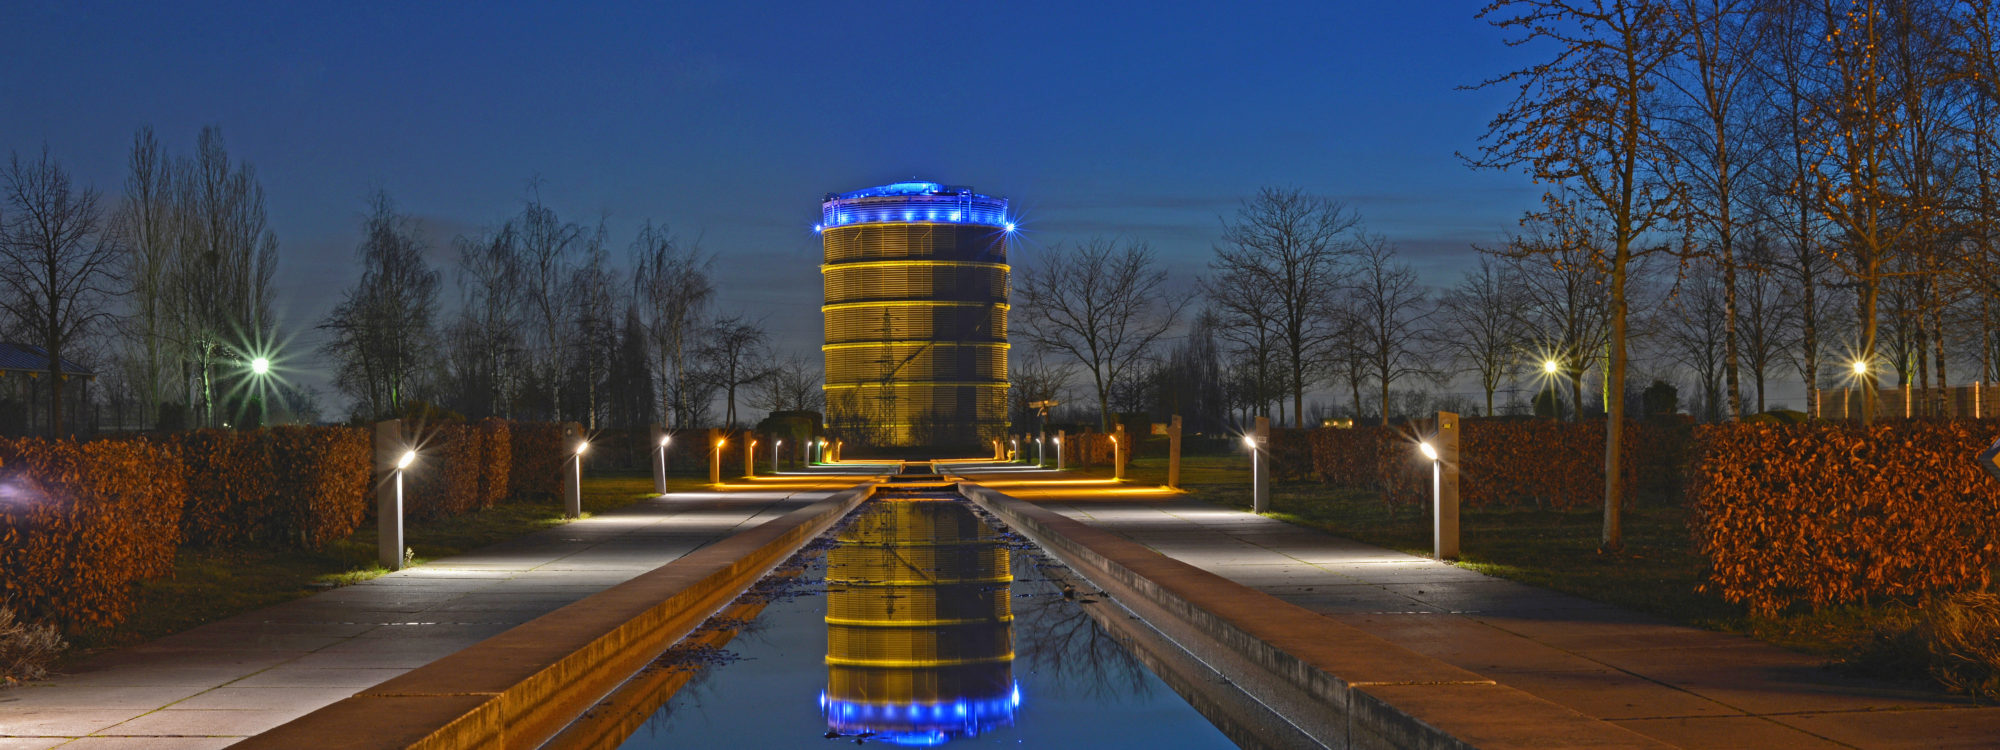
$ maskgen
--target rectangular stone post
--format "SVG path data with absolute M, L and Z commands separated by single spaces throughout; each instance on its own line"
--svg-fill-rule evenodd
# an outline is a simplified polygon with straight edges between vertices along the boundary
M 581 427 L 578 423 L 567 423 L 564 430 L 565 438 L 564 448 L 570 452 L 563 464 L 562 490 L 564 498 L 564 516 L 570 519 L 580 518 L 582 512 L 581 503 L 581 463 L 584 452 L 584 439 Z
M 1168 487 L 1178 489 L 1178 483 L 1181 465 L 1182 416 L 1174 415 L 1171 419 L 1168 430 L 1169 442 Z
M 708 432 L 708 446 L 711 452 L 711 460 L 710 485 L 721 485 L 721 461 L 725 438 L 724 438 L 721 430 L 711 428 Z
M 1127 457 L 1129 453 L 1128 443 L 1130 438 L 1123 423 L 1119 423 L 1112 437 L 1114 449 L 1114 479 L 1121 481 L 1125 479 L 1126 473 Z
M 1055 447 L 1057 455 L 1056 468 L 1059 472 L 1065 469 L 1065 454 L 1066 430 L 1058 430 L 1055 439 Z
M 653 470 L 656 494 L 666 495 L 666 453 L 667 447 L 665 443 L 667 434 L 662 426 L 656 424 L 651 426 L 650 435 L 650 445 L 654 453 Z
M 1269 511 L 1270 477 L 1269 465 L 1270 429 L 1269 418 L 1260 416 L 1255 419 L 1253 438 L 1253 513 L 1264 513 Z
M 382 567 L 392 571 L 404 569 L 405 545 L 403 519 L 403 469 L 398 468 L 398 462 L 409 448 L 400 430 L 400 420 L 393 419 L 376 423 L 373 436 L 378 528 L 378 562 Z
M 1459 555 L 1459 468 L 1460 422 L 1457 413 L 1437 412 L 1437 432 L 1432 440 L 1434 449 L 1438 452 L 1438 459 L 1434 463 L 1434 546 L 1436 556 L 1442 560 L 1456 559 Z

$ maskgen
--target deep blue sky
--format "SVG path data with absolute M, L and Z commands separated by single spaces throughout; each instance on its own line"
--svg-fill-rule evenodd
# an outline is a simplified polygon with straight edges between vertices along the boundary
M 1011 198 L 1026 232 L 1015 261 L 1032 263 L 1038 246 L 1102 233 L 1152 242 L 1183 282 L 1201 272 L 1222 215 L 1261 185 L 1296 186 L 1345 200 L 1436 283 L 1448 282 L 1473 257 L 1469 245 L 1494 241 L 1538 194 L 1524 176 L 1467 170 L 1453 153 L 1472 150 L 1504 93 L 1454 91 L 1524 61 L 1474 15 L 1478 1 L 1246 4 L 944 3 L 654 4 L 630 10 L 539 4 L 516 7 L 265 3 L 189 8 L 180 4 L 12 3 L 0 21 L 0 150 L 49 148 L 84 179 L 116 196 L 133 129 L 149 122 L 173 151 L 188 152 L 201 125 L 221 125 L 233 156 L 257 166 L 281 244 L 280 289 L 291 326 L 309 328 L 358 274 L 351 256 L 367 194 L 379 186 L 426 222 L 444 259 L 450 235 L 498 222 L 518 210 L 535 176 L 545 200 L 573 221 L 606 220 L 618 258 L 640 220 L 664 222 L 717 254 L 722 309 L 764 316 L 783 346 L 811 353 L 819 343 L 817 245 L 811 230 L 822 194 L 920 176 Z

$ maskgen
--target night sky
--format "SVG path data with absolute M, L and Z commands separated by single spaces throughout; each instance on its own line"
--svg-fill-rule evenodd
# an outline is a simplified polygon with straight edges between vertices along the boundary
M 450 237 L 517 214 L 532 184 L 568 220 L 606 223 L 619 261 L 640 221 L 664 222 L 718 255 L 719 310 L 763 317 L 782 348 L 813 354 L 819 344 L 818 203 L 823 194 L 916 177 L 1011 198 L 1024 232 L 1015 262 L 1032 263 L 1040 246 L 1098 234 L 1150 241 L 1183 284 L 1202 271 L 1222 216 L 1260 185 L 1296 186 L 1347 201 L 1433 283 L 1449 283 L 1472 258 L 1471 244 L 1495 242 L 1538 195 L 1525 176 L 1468 170 L 1453 153 L 1472 150 L 1505 93 L 1455 91 L 1526 60 L 1474 15 L 1480 2 L 1241 4 L 800 3 L 795 6 L 712 3 L 618 11 L 541 4 L 516 8 L 269 3 L 183 8 L 180 4 L 12 3 L 0 25 L 0 147 L 28 153 L 45 144 L 82 179 L 117 197 L 134 128 L 150 123 L 169 150 L 187 154 L 201 125 L 221 125 L 232 155 L 257 167 L 281 245 L 280 308 L 300 347 L 317 341 L 309 330 L 359 274 L 352 256 L 368 194 L 380 187 L 425 223 L 450 288 Z

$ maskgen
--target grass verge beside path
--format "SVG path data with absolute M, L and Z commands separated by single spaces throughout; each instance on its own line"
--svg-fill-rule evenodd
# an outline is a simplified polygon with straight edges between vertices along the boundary
M 1693 544 L 1685 506 L 1642 503 L 1624 515 L 1625 551 L 1615 556 L 1597 553 L 1602 527 L 1602 510 L 1466 509 L 1461 512 L 1461 567 L 1620 606 L 1703 628 L 1744 634 L 1787 648 L 1839 660 L 1856 659 L 1876 641 L 1875 629 L 1906 622 L 1918 608 L 1905 603 L 1833 607 L 1814 612 L 1801 609 L 1770 617 L 1752 616 L 1745 608 L 1699 592 L 1704 566 Z M 1369 544 L 1427 557 L 1433 551 L 1429 515 L 1425 507 L 1390 508 L 1373 491 L 1338 488 L 1311 481 L 1273 483 L 1269 516 Z M 1185 456 L 1181 487 L 1205 501 L 1246 509 L 1251 505 L 1248 454 Z M 1128 464 L 1128 479 L 1137 483 L 1165 484 L 1164 446 Z M 1922 674 L 1870 666 L 1866 669 L 1881 676 L 1922 679 Z M 1086 474 L 1110 477 L 1110 466 L 1094 465 Z
M 353 534 L 317 550 L 263 548 L 223 549 L 179 549 L 173 573 L 166 578 L 144 581 L 135 586 L 135 611 L 118 627 L 88 631 L 70 639 L 73 647 L 66 658 L 72 660 L 104 649 L 137 644 L 245 612 L 377 577 L 388 572 L 376 564 L 376 529 L 371 519 Z M 408 523 L 404 533 L 418 563 L 454 555 L 567 522 L 557 501 L 511 501 L 453 518 Z M 652 476 L 643 472 L 608 472 L 587 474 L 581 487 L 585 517 L 634 504 L 653 495 Z M 706 488 L 706 476 L 670 476 L 670 492 Z

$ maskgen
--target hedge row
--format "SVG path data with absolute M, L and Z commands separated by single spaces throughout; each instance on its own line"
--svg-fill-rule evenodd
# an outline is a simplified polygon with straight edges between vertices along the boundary
M 85 627 L 116 624 L 130 611 L 130 582 L 170 573 L 180 535 L 181 512 L 186 490 L 175 454 L 167 448 L 141 441 L 79 443 L 32 439 L 0 440 L 0 596 L 27 621 L 56 626 L 72 632 Z
M 1556 509 L 1601 507 L 1604 489 L 1604 421 L 1566 422 L 1551 420 L 1467 420 L 1461 422 L 1459 470 L 1461 504 L 1466 507 L 1531 505 Z M 1377 490 L 1390 503 L 1423 503 L 1429 499 L 1430 462 L 1419 455 L 1416 436 L 1433 432 L 1427 424 L 1302 430 L 1273 430 L 1270 450 L 1273 476 L 1290 480 L 1313 475 L 1328 484 Z M 1667 423 L 1626 422 L 1626 449 L 1620 462 L 1626 479 L 1624 501 L 1630 503 L 1642 486 L 1668 492 L 1679 485 L 1672 475 L 1682 470 L 1686 430 Z
M 1907 421 L 1891 425 L 1812 424 L 1808 425 L 1735 424 L 1698 427 L 1689 494 L 1695 506 L 1694 535 L 1710 569 L 1706 586 L 1726 599 L 1768 614 L 1795 603 L 1819 606 L 1989 586 L 2000 559 L 2000 483 L 1979 468 L 1973 457 L 2000 436 L 2000 424 L 1975 421 Z
M 371 432 L 357 427 L 284 427 L 242 432 L 206 430 L 145 438 L 133 436 L 89 442 L 0 439 L 0 603 L 14 607 L 28 620 L 72 630 L 117 624 L 128 613 L 131 582 L 170 573 L 177 547 L 257 544 L 317 547 L 352 533 L 373 510 L 373 449 Z M 509 495 L 511 486 L 553 495 L 565 449 L 559 425 L 514 424 L 491 420 L 473 425 L 449 424 L 429 428 L 419 437 L 424 461 L 407 476 L 406 512 L 413 518 L 434 518 L 491 506 Z M 515 445 L 525 445 L 526 460 L 516 462 Z

